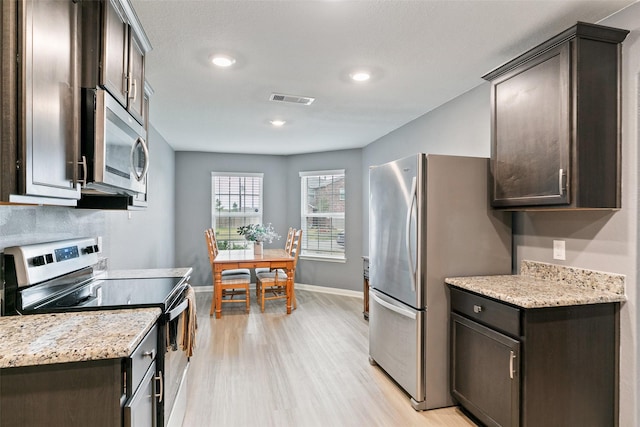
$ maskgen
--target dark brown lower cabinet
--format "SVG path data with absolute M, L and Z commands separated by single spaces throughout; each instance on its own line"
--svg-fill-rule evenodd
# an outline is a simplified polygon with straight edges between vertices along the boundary
M 489 426 L 519 426 L 519 376 L 512 363 L 519 359 L 520 342 L 456 314 L 452 314 L 452 334 L 455 351 L 453 361 L 453 395 L 462 405 L 470 410 L 480 421 Z
M 619 303 L 524 309 L 473 293 L 451 287 L 451 388 L 454 399 L 482 423 L 489 426 L 538 426 L 587 427 L 618 426 Z
M 121 359 L 110 359 L 89 362 L 69 363 L 0 369 L 0 426 L 23 427 L 34 426 L 97 427 L 122 426 L 122 400 L 124 400 L 123 372 Z
M 87 361 L 29 366 L 0 369 L 0 426 L 15 427 L 157 427 L 156 406 L 163 396 L 162 374 L 156 375 L 157 327 L 153 326 L 129 357 Z

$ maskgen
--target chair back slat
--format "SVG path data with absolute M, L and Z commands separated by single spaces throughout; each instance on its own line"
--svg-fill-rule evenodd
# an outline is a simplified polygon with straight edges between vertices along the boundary
M 294 256 L 294 270 L 295 270 L 301 247 L 302 239 L 302 235 L 303 229 L 298 229 L 300 230 L 294 230 L 294 235 L 292 241 L 291 248 L 289 252 L 290 254 Z
M 292 227 L 290 227 L 288 231 L 287 238 L 285 246 L 285 251 L 290 254 L 291 254 L 292 244 L 293 246 L 293 239 L 296 231 L 297 230 Z
M 215 232 L 210 228 L 205 230 L 205 239 L 207 244 L 209 257 L 210 259 L 210 263 L 213 264 L 214 260 L 218 253 L 218 249 L 217 244 L 215 237 Z

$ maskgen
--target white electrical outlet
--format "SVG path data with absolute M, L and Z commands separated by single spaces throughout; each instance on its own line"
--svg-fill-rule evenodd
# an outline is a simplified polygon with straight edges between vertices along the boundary
M 553 240 L 553 259 L 560 260 L 566 260 L 565 249 L 565 241 L 563 240 Z

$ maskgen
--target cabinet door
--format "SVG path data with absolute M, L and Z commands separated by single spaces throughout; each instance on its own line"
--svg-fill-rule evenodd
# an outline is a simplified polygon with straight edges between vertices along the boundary
M 127 105 L 128 42 L 128 37 L 129 31 L 128 26 L 120 12 L 111 0 L 105 0 L 103 14 L 104 24 L 104 34 L 102 52 L 103 56 L 102 61 L 102 68 L 101 83 L 125 108 Z
M 462 405 L 487 426 L 519 426 L 519 400 L 520 378 L 519 370 L 520 346 L 519 342 L 452 312 L 451 316 L 452 324 L 451 342 L 452 348 L 451 378 L 452 394 Z
M 0 384 L 0 425 L 4 427 L 14 426 L 21 427 L 33 426 L 96 427 L 113 427 L 122 425 L 122 412 L 123 376 L 121 359 L 104 359 L 91 361 L 40 365 L 2 369 L 0 373 L 2 377 Z
M 145 125 L 144 120 L 144 54 L 140 45 L 135 36 L 130 36 L 130 43 L 129 55 L 128 108 L 130 112 L 141 124 Z
M 526 63 L 492 82 L 492 121 L 493 143 L 492 152 L 493 206 L 554 205 L 570 203 L 570 189 L 568 185 L 570 174 L 571 124 L 570 45 L 566 43 Z
M 19 192 L 26 195 L 76 199 L 80 199 L 80 186 L 74 184 L 74 170 L 78 154 L 79 128 L 77 65 L 77 4 L 72 1 L 55 1 L 32 0 L 22 3 L 22 26 L 19 30 L 22 69 L 20 75 L 22 91 L 19 95 L 20 114 L 19 132 L 21 144 L 20 157 L 23 164 L 19 178 Z
M 155 377 L 156 369 L 156 365 L 154 361 L 147 371 L 139 386 L 133 396 L 127 402 L 124 407 L 124 427 L 156 427 L 156 381 Z

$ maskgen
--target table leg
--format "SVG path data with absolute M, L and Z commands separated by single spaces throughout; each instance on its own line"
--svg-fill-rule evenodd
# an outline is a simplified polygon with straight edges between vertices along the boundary
M 215 302 L 216 300 L 216 290 L 217 288 L 216 283 L 215 274 L 214 272 L 213 281 L 213 288 L 211 305 L 210 310 L 210 316 L 212 316 L 214 314 L 216 306 Z
M 210 315 L 213 314 L 213 310 L 215 309 L 215 318 L 221 318 L 221 309 L 222 289 L 221 285 L 222 279 L 222 271 L 216 271 L 214 275 L 214 289 L 212 301 L 212 306 Z
M 286 300 L 287 314 L 291 314 L 292 308 L 292 297 L 294 282 L 293 273 L 293 269 L 288 267 L 287 272 L 286 297 Z

